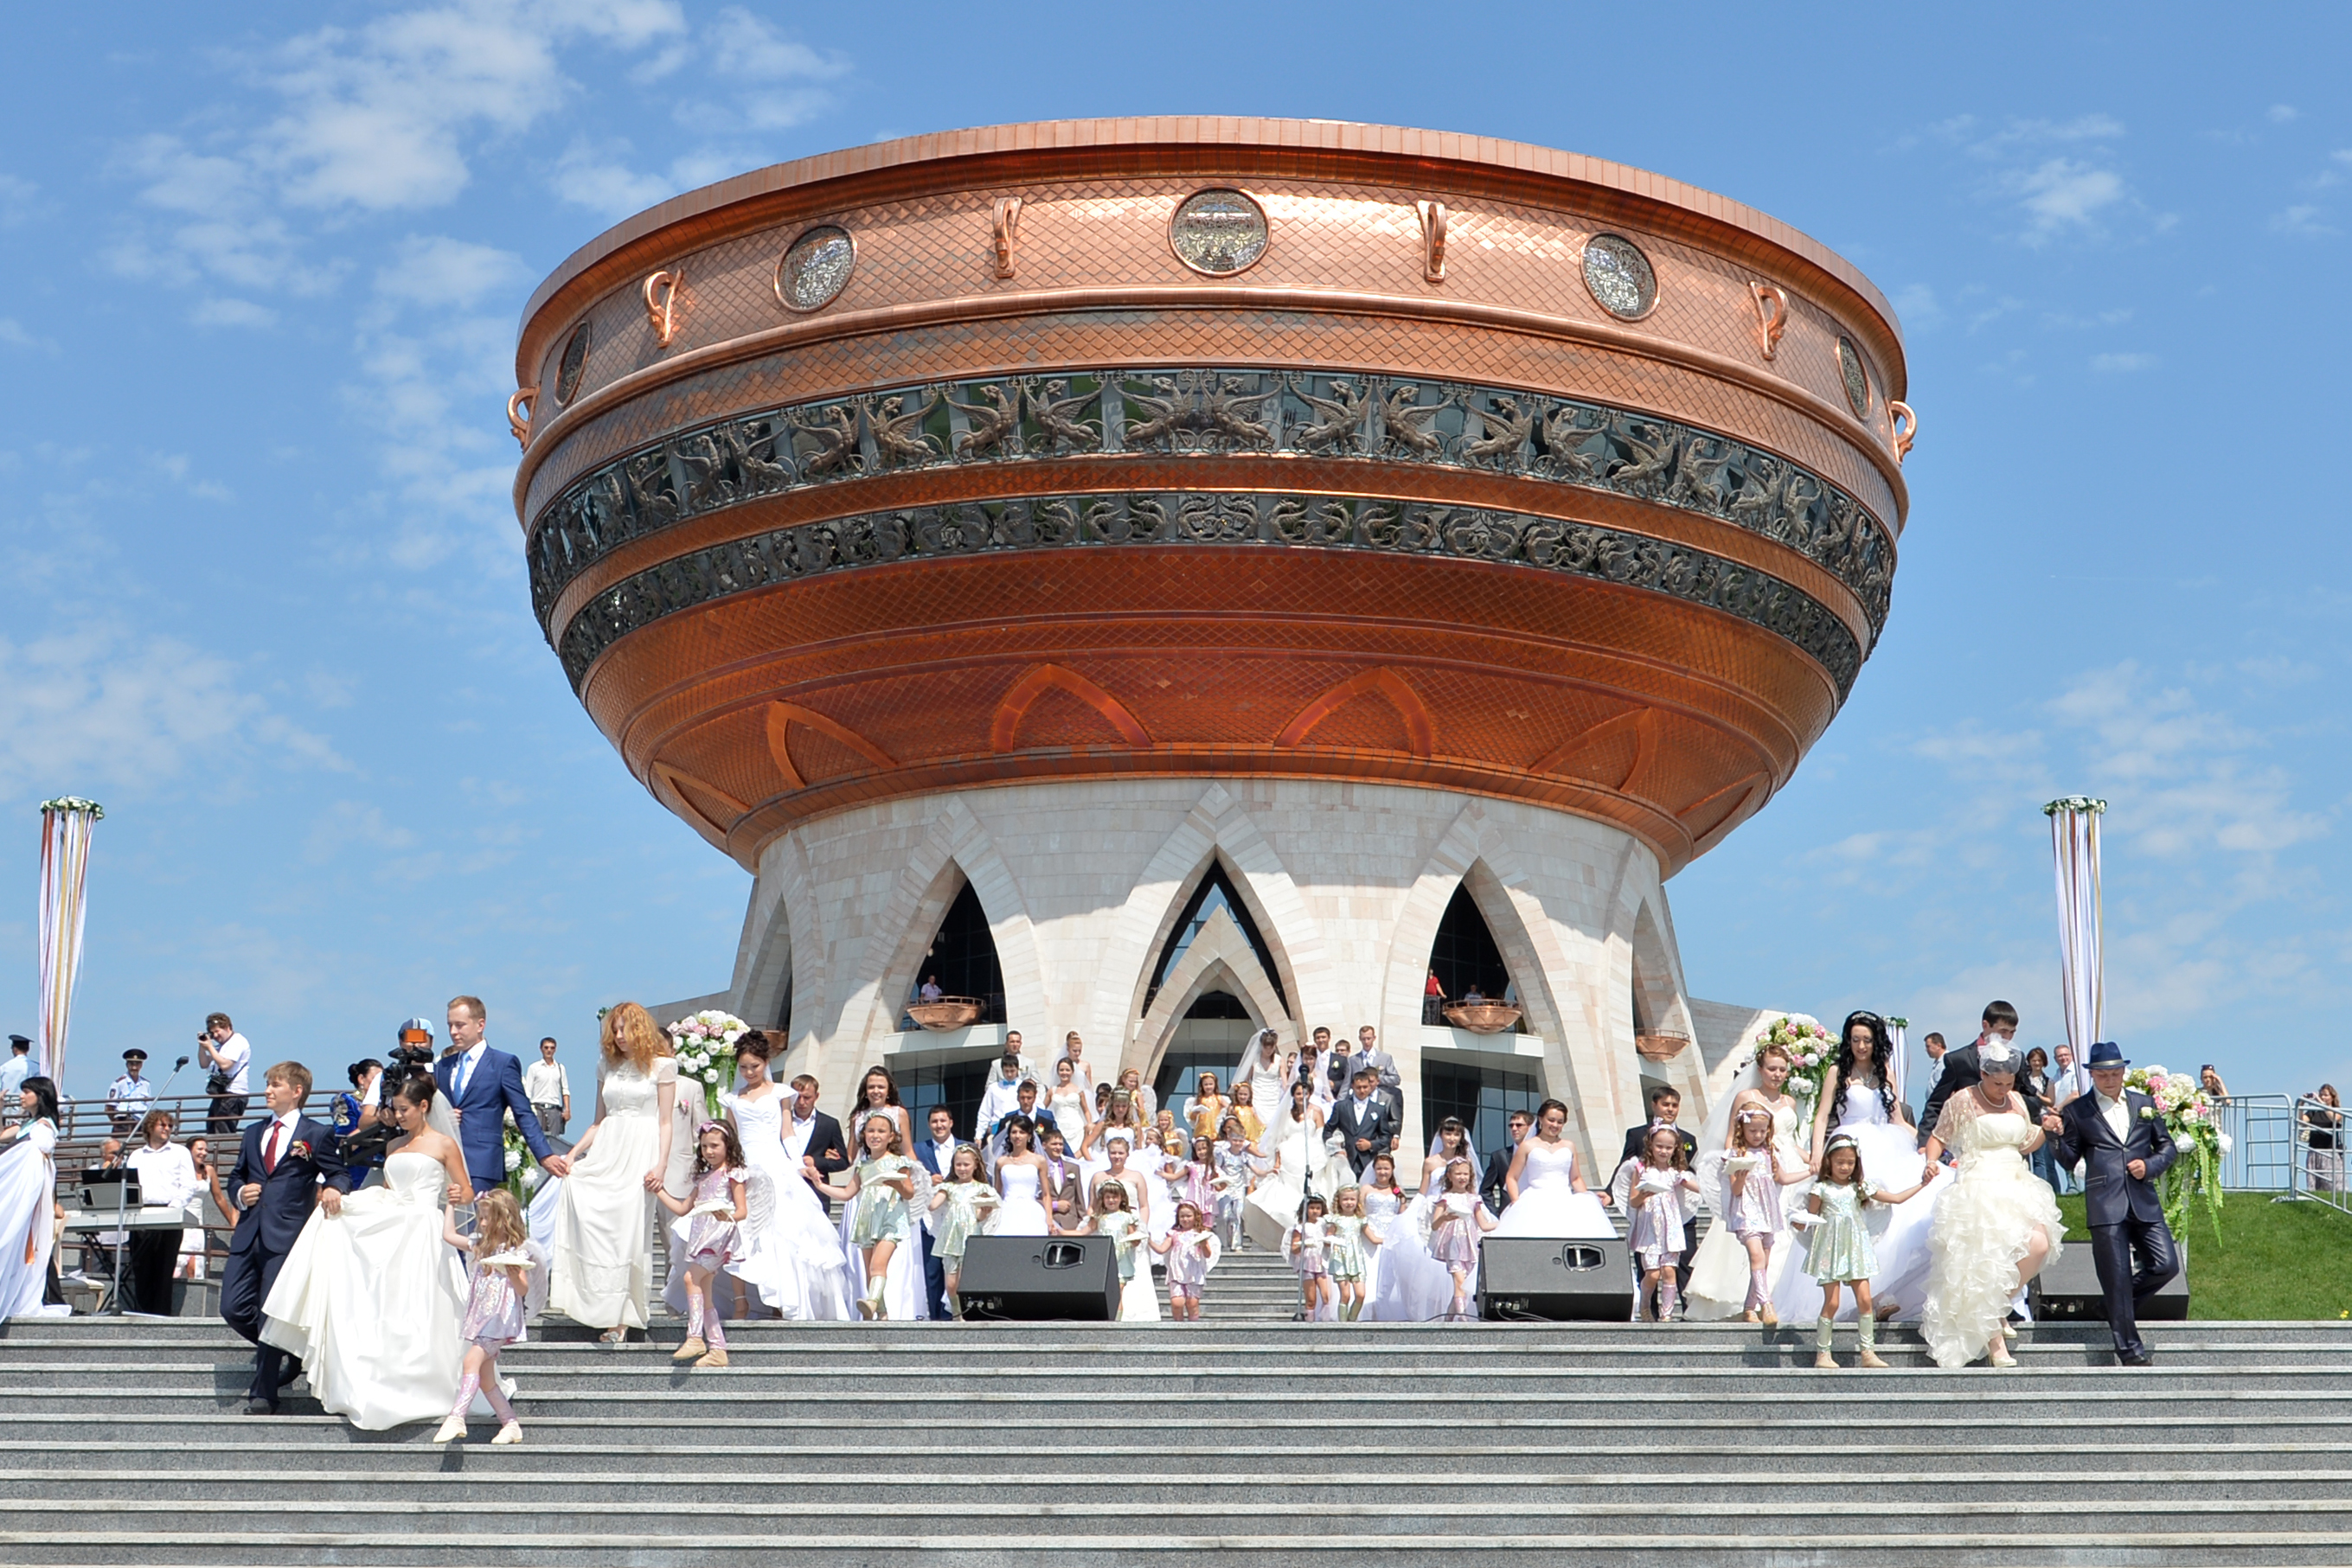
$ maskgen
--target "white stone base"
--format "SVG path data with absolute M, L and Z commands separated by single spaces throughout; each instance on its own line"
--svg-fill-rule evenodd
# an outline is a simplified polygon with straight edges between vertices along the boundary
M 875 1062 L 913 1064 L 1002 1044 L 1003 1026 L 906 1036 L 897 1028 L 938 925 L 967 878 L 987 914 L 1003 970 L 1010 1020 L 1042 1065 L 1076 1029 L 1098 1079 L 1136 1065 L 1150 1083 L 1192 1000 L 1203 990 L 1228 990 L 1289 1044 L 1318 1024 L 1345 1042 L 1369 1022 L 1398 1061 L 1405 1086 L 1404 1150 L 1422 1150 L 1421 1065 L 1441 1056 L 1525 1072 L 1574 1110 L 1570 1134 L 1591 1154 L 1588 1179 L 1605 1181 L 1625 1129 L 1645 1118 L 1644 1077 L 1683 1089 L 1685 1119 L 1696 1123 L 1756 1013 L 1689 1000 L 1655 857 L 1629 834 L 1587 819 L 1524 804 L 1406 787 L 1305 780 L 1148 779 L 1024 783 L 863 807 L 811 822 L 772 844 L 761 859 L 730 992 L 734 1010 L 755 1025 L 777 1022 L 791 978 L 790 1051 L 780 1071 L 817 1075 L 827 1108 L 845 1109 L 861 1072 Z M 1528 1034 L 1486 1036 L 1422 1025 L 1423 991 L 1436 926 L 1457 885 L 1465 883 L 1498 944 L 1527 1012 Z M 1222 858 L 1276 962 L 1278 994 L 1230 921 L 1212 921 L 1146 1012 L 1145 989 L 1170 931 L 1213 858 Z M 1664 1064 L 1636 1055 L 1634 998 L 1638 984 L 1643 1027 L 1692 1036 L 1695 1043 Z M 1415 1180 L 1418 1158 L 1400 1161 L 1401 1180 Z

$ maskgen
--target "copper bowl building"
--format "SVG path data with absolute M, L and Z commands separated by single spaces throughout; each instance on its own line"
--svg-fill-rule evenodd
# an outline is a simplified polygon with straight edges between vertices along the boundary
M 1232 1063 L 1249 1030 L 1379 1027 L 1404 1075 L 1410 1145 L 1434 1115 L 1562 1097 L 1606 1156 L 1650 1080 L 1704 1089 L 1754 1014 L 1689 996 L 1663 883 L 1763 807 L 1835 716 L 1883 627 L 1906 503 L 1901 463 L 1912 434 L 1900 330 L 1884 296 L 1842 257 L 1769 216 L 1676 182 L 1573 154 L 1466 136 L 1330 122 L 1177 118 L 1030 124 L 913 138 L 767 168 L 675 199 L 611 229 L 570 257 L 530 298 L 517 353 L 518 500 L 535 613 L 580 700 L 647 789 L 756 880 L 724 1006 L 790 1034 L 789 1071 L 815 1071 L 834 1103 L 877 1061 L 929 1099 L 969 1100 L 1010 1024 L 1042 1064 L 1077 1030 L 1095 1073 L 1132 1065 L 1164 1088 Z M 1432 970 L 1452 1002 L 1472 988 L 1512 1007 L 1452 1015 L 1424 998 Z M 964 1007 L 908 1012 L 928 976 Z

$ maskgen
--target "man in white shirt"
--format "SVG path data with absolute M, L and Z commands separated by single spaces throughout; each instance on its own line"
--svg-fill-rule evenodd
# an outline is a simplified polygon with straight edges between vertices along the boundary
M 558 1043 L 551 1036 L 540 1041 L 540 1059 L 524 1070 L 525 1092 L 547 1135 L 562 1136 L 570 1115 L 570 1095 L 567 1071 L 556 1061 Z
M 23 1035 L 13 1034 L 8 1037 L 12 1053 L 5 1061 L 0 1061 L 0 1124 L 13 1124 L 18 1118 L 19 1109 L 18 1101 L 25 1079 L 30 1075 L 31 1061 L 30 1057 L 31 1040 Z
M 244 1036 L 236 1032 L 227 1014 L 215 1011 L 206 1018 L 205 1030 L 199 1037 L 199 1055 L 209 1072 L 208 1090 L 212 1097 L 206 1130 L 215 1134 L 235 1134 L 240 1132 L 239 1124 L 248 1103 L 248 1072 L 253 1049 Z
M 1016 1037 L 1008 1037 L 1007 1048 L 1000 1060 L 998 1075 L 989 1080 L 980 1110 L 975 1131 L 975 1140 L 988 1137 L 1001 1119 L 1019 1109 L 1018 1090 L 1024 1082 L 1034 1082 L 1025 1070 L 1015 1045 Z

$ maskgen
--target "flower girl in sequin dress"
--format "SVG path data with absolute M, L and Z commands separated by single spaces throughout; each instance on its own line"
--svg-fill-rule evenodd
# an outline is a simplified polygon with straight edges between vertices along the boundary
M 970 1238 L 980 1233 L 982 1220 L 999 1200 L 999 1195 L 981 1176 L 981 1155 L 975 1144 L 959 1143 L 951 1155 L 947 1177 L 934 1185 L 929 1208 L 933 1216 L 933 1252 L 942 1264 L 944 1280 L 943 1295 L 951 1317 L 961 1318 L 959 1288 L 961 1259 Z
M 1468 1317 L 1469 1298 L 1479 1262 L 1481 1232 L 1496 1229 L 1497 1220 L 1487 1211 L 1475 1191 L 1476 1174 L 1468 1160 L 1456 1159 L 1445 1167 L 1429 1209 L 1429 1254 L 1445 1267 L 1453 1285 L 1449 1318 L 1459 1319 Z
M 1653 1322 L 1671 1320 L 1677 1308 L 1677 1267 L 1684 1243 L 1685 1227 L 1702 1188 L 1690 1173 L 1677 1130 L 1666 1124 L 1651 1128 L 1642 1155 L 1623 1164 L 1612 1186 L 1630 1218 L 1627 1243 L 1641 1275 L 1641 1314 Z
M 836 1200 L 855 1204 L 849 1239 L 864 1259 L 866 1288 L 857 1305 L 863 1318 L 887 1318 L 885 1292 L 890 1259 L 910 1238 L 909 1200 L 914 1197 L 914 1163 L 905 1155 L 903 1140 L 896 1121 L 878 1113 L 866 1122 L 860 1134 L 861 1155 L 850 1171 L 848 1182 L 836 1186 L 817 1183 L 819 1191 Z
M 1352 1185 L 1341 1186 L 1333 1197 L 1335 1212 L 1328 1221 L 1326 1260 L 1330 1282 L 1338 1296 L 1340 1319 L 1349 1322 L 1357 1322 L 1367 1301 L 1372 1249 L 1382 1244 L 1384 1235 L 1370 1224 L 1361 1207 L 1363 1194 L 1360 1187 Z
M 1149 1266 L 1139 1268 L 1139 1255 L 1149 1243 L 1142 1215 L 1129 1202 L 1126 1183 L 1107 1177 L 1097 1184 L 1091 1210 L 1085 1228 L 1112 1239 L 1122 1291 L 1118 1322 L 1156 1322 L 1159 1316 Z
M 1900 1203 L 1920 1191 L 1926 1178 L 1899 1192 L 1881 1189 L 1864 1178 L 1857 1140 L 1843 1132 L 1831 1134 L 1823 1151 L 1822 1170 L 1808 1198 L 1808 1211 L 1818 1219 L 1807 1238 L 1806 1270 L 1821 1285 L 1824 1301 L 1816 1329 L 1817 1369 L 1837 1370 L 1832 1352 L 1833 1326 L 1842 1285 L 1850 1285 L 1854 1293 L 1862 1368 L 1884 1368 L 1888 1364 L 1875 1354 L 1875 1322 L 1870 1279 L 1879 1269 L 1865 1219 L 1869 1202 Z
M 501 1386 L 496 1361 L 501 1349 L 523 1338 L 535 1275 L 543 1283 L 548 1257 L 530 1238 L 520 1205 L 509 1190 L 497 1186 L 482 1195 L 476 1203 L 476 1235 L 469 1239 L 456 1233 L 454 1213 L 445 1210 L 445 1240 L 473 1254 L 467 1306 L 460 1326 L 460 1339 L 466 1347 L 463 1374 L 450 1414 L 433 1439 L 438 1444 L 465 1438 L 467 1412 L 478 1392 L 484 1396 L 502 1424 L 492 1443 L 506 1446 L 522 1441 L 519 1420 Z
M 1175 1224 L 1164 1239 L 1152 1244 L 1155 1250 L 1166 1256 L 1171 1317 L 1181 1322 L 1199 1320 L 1201 1290 L 1206 1275 L 1222 1253 L 1214 1232 L 1209 1228 L 1204 1209 L 1190 1200 L 1179 1201 Z
M 739 1228 L 748 1217 L 748 1175 L 743 1154 L 733 1126 L 722 1122 L 705 1122 L 698 1130 L 691 1194 L 682 1200 L 661 1189 L 654 1195 L 671 1213 L 688 1220 L 682 1248 L 688 1312 L 688 1337 L 672 1359 L 709 1368 L 725 1368 L 729 1364 L 721 1311 L 710 1289 L 715 1276 L 748 1252 L 748 1241 Z
M 1284 1239 L 1284 1250 L 1301 1285 L 1301 1321 L 1313 1322 L 1328 1321 L 1327 1313 L 1333 1298 L 1327 1252 L 1328 1237 L 1328 1207 L 1322 1197 L 1316 1196 L 1306 1198 L 1302 1218 L 1289 1228 Z
M 1723 1187 L 1727 1198 L 1724 1219 L 1733 1238 L 1744 1248 L 1749 1265 L 1749 1281 L 1745 1301 L 1744 1322 L 1771 1326 L 1779 1322 L 1767 1289 L 1773 1246 L 1789 1228 L 1780 1187 L 1805 1181 L 1810 1174 L 1803 1166 L 1788 1166 L 1780 1159 L 1774 1140 L 1775 1120 L 1771 1109 L 1753 1103 L 1732 1113 L 1730 1155 L 1725 1161 Z

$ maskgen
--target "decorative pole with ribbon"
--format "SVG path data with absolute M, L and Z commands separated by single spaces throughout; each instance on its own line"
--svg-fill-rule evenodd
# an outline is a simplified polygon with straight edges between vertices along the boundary
M 1885 1066 L 1889 1075 L 1891 1091 L 1898 1100 L 1906 1100 L 1908 1068 L 1906 1042 L 1906 1031 L 1909 1020 L 1905 1017 L 1888 1015 L 1884 1019 L 1889 1033 L 1890 1061 Z
M 2068 1039 L 2078 1075 L 2086 1062 L 2090 1046 L 2101 1038 L 2104 1013 L 2100 849 L 2100 824 L 2108 804 L 2103 800 L 2075 795 L 2052 801 L 2043 808 L 2051 821 L 2062 954 L 2063 1002 Z
M 34 1059 L 38 1071 L 61 1083 L 70 1012 L 78 982 L 83 943 L 88 862 L 94 825 L 105 814 L 97 801 L 65 796 L 43 802 L 38 940 L 39 1001 Z

